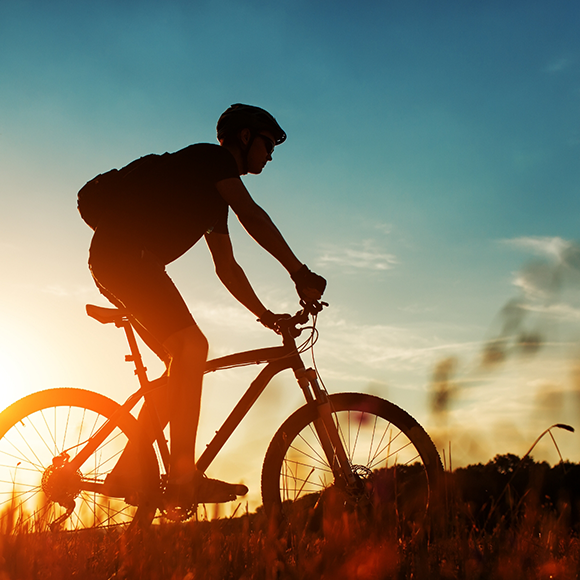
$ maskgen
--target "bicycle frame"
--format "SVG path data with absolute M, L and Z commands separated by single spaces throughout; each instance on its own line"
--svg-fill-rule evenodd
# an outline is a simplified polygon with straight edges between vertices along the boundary
M 292 369 L 308 405 L 317 405 L 319 418 L 315 424 L 323 448 L 337 480 L 347 485 L 354 485 L 355 478 L 332 416 L 326 392 L 320 387 L 314 369 L 306 369 L 297 348 L 294 335 L 290 332 L 283 332 L 283 346 L 257 349 L 228 355 L 207 361 L 205 374 L 228 368 L 253 364 L 265 364 L 223 423 L 196 462 L 197 468 L 204 473 L 208 468 L 275 375 L 287 369 Z M 122 412 L 130 412 L 138 403 L 156 388 L 155 381 L 150 381 L 143 363 L 130 319 L 119 310 L 88 305 L 87 314 L 102 323 L 114 323 L 125 331 L 131 354 L 124 359 L 133 363 L 141 387 L 121 405 Z M 77 470 L 114 429 L 114 421 L 107 421 L 91 438 L 84 447 L 69 463 L 68 468 Z M 157 444 L 166 473 L 168 473 L 170 453 L 163 431 L 164 427 L 156 413 L 151 413 L 151 422 L 154 432 L 154 440 Z M 83 481 L 85 489 L 97 490 L 101 483 Z M 147 406 L 152 410 L 156 407 L 152 404 Z

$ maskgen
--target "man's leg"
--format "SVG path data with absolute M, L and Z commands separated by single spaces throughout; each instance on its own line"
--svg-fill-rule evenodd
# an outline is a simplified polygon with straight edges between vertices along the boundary
M 190 483 L 195 472 L 195 445 L 200 413 L 203 375 L 208 353 L 208 344 L 207 340 L 197 325 L 192 325 L 171 335 L 163 344 L 171 356 L 168 378 L 171 448 L 169 483 L 179 485 Z
M 248 490 L 246 486 L 227 483 L 222 481 L 207 478 L 196 470 L 195 457 L 195 444 L 200 412 L 203 376 L 208 352 L 208 343 L 204 335 L 196 325 L 192 325 L 172 335 L 163 344 L 172 357 L 169 368 L 168 383 L 170 410 L 171 455 L 169 477 L 166 499 L 166 508 L 171 509 L 178 506 L 186 507 L 195 503 L 210 503 L 234 500 L 239 495 L 245 495 Z
M 175 505 L 190 505 L 194 502 L 211 503 L 230 500 L 247 492 L 247 487 L 208 479 L 196 471 L 194 452 L 200 409 L 202 381 L 208 350 L 207 340 L 197 326 L 183 299 L 161 264 L 151 254 L 136 247 L 111 248 L 110 244 L 99 248 L 97 231 L 91 249 L 91 270 L 99 288 L 103 288 L 131 313 L 136 319 L 167 351 L 171 359 L 166 387 L 148 399 L 155 406 L 167 391 L 171 437 L 171 451 L 168 496 Z M 123 497 L 127 488 L 131 488 L 129 477 L 135 476 L 132 466 L 137 458 L 129 446 L 104 483 L 109 489 L 107 494 Z M 146 428 L 147 414 L 140 413 L 140 423 Z M 159 409 L 162 423 L 166 418 L 163 403 Z

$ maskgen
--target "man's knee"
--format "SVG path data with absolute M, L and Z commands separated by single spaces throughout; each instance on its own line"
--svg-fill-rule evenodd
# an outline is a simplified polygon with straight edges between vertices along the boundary
M 205 336 L 196 325 L 192 325 L 175 333 L 168 338 L 163 344 L 173 359 L 180 358 L 194 358 L 198 360 L 202 359 L 206 361 L 209 349 L 209 344 Z

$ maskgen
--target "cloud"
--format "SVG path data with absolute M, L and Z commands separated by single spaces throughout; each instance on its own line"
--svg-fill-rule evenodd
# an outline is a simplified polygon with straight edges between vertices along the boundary
M 324 340 L 316 347 L 320 353 L 342 365 L 348 366 L 360 364 L 367 368 L 401 370 L 416 370 L 418 365 L 428 367 L 441 357 L 444 352 L 472 352 L 479 343 L 451 343 L 435 335 L 432 328 L 427 332 L 423 329 L 410 329 L 387 325 L 360 325 L 336 319 L 330 322 L 325 321 Z
M 364 240 L 361 243 L 345 247 L 346 246 L 326 246 L 323 250 L 322 255 L 318 258 L 317 262 L 321 267 L 334 265 L 342 268 L 359 270 L 384 271 L 390 269 L 399 262 L 393 254 L 387 253 L 378 247 L 375 241 L 371 240 Z
M 541 258 L 527 264 L 515 273 L 513 282 L 516 287 L 520 288 L 527 299 L 533 301 L 542 300 L 555 301 L 558 295 L 564 291 L 578 288 L 578 275 L 580 271 L 580 247 L 574 242 L 557 237 L 528 236 L 505 240 L 500 240 L 502 244 L 529 252 Z
M 573 243 L 558 237 L 527 236 L 510 239 L 500 240 L 500 243 L 504 244 L 533 253 L 533 254 L 562 260 L 566 252 L 573 247 Z
M 544 263 L 536 263 L 528 265 L 514 275 L 513 285 L 522 290 L 523 294 L 530 300 L 544 300 L 552 298 L 558 289 L 560 278 L 558 269 L 552 265 Z
M 382 223 L 378 223 L 374 225 L 374 228 L 382 233 L 387 235 L 391 233 L 393 229 L 393 228 L 392 224 Z
M 548 315 L 549 317 L 561 319 L 567 321 L 576 320 L 580 320 L 580 309 L 571 305 L 562 303 L 558 303 L 545 306 L 539 305 L 524 305 L 523 308 L 530 311 Z

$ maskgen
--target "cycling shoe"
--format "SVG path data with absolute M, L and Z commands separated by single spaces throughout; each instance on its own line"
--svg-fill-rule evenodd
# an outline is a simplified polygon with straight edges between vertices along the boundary
M 233 484 L 218 480 L 209 478 L 197 471 L 191 482 L 183 484 L 168 484 L 167 488 L 164 495 L 164 503 L 167 507 L 172 508 L 177 506 L 182 507 L 188 507 L 196 504 L 215 503 L 224 503 L 235 500 L 239 496 L 245 496 L 249 491 L 246 485 L 240 484 Z

